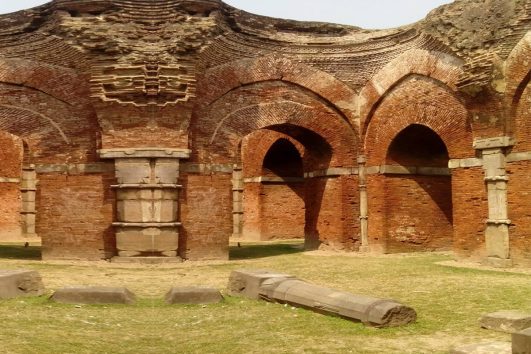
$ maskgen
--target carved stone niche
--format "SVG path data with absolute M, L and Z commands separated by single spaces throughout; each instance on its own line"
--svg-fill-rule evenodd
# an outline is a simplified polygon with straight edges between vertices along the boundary
M 147 148 L 140 149 L 122 149 L 100 150 L 101 159 L 115 159 L 115 172 L 118 184 L 112 186 L 116 191 L 117 222 L 112 223 L 116 230 L 116 244 L 119 257 L 169 257 L 178 258 L 179 233 L 179 191 L 182 186 L 178 184 L 180 159 L 189 157 L 190 150 Z

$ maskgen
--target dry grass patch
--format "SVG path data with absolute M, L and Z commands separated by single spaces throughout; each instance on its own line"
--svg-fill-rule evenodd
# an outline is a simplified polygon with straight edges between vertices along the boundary
M 15 257 L 0 259 L 0 268 L 26 268 L 39 270 L 49 291 L 67 285 L 123 285 L 135 292 L 140 299 L 134 306 L 75 306 L 50 303 L 46 297 L 0 301 L 0 338 L 4 353 L 287 353 L 445 353 L 453 345 L 490 339 L 509 340 L 509 336 L 479 329 L 476 321 L 482 313 L 505 309 L 531 310 L 531 275 L 448 267 L 436 263 L 452 259 L 446 254 L 391 255 L 374 257 L 302 252 L 298 243 L 281 242 L 231 248 L 231 261 L 172 264 L 157 266 L 112 264 L 107 262 L 43 262 L 35 259 L 35 250 L 21 249 L 7 251 L 0 245 L 0 256 L 7 253 Z M 164 304 L 160 298 L 172 286 L 201 285 L 225 288 L 231 270 L 240 268 L 264 268 L 293 274 L 308 281 L 355 293 L 399 300 L 415 308 L 419 316 L 417 323 L 402 328 L 376 329 L 347 321 L 281 305 L 230 297 L 223 303 L 205 306 L 172 306 Z

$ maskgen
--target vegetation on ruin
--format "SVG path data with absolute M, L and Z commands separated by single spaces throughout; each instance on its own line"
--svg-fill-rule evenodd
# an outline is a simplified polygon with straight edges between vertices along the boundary
M 38 261 L 39 247 L 0 246 L 0 269 L 25 268 L 38 270 L 42 275 L 49 294 L 56 288 L 68 285 L 126 286 L 137 294 L 138 300 L 134 306 L 117 305 L 99 306 L 57 304 L 49 302 L 48 296 L 0 300 L 0 339 L 3 353 L 295 353 L 444 353 L 454 345 L 487 340 L 508 340 L 510 336 L 478 328 L 478 318 L 481 314 L 502 309 L 515 309 L 531 311 L 531 274 L 449 267 L 438 263 L 452 259 L 446 254 L 418 254 L 374 256 L 328 254 L 324 252 L 303 252 L 299 244 L 292 241 L 259 245 L 231 246 L 231 260 L 154 266 L 113 264 L 105 262 Z M 355 293 L 398 300 L 418 310 L 417 324 L 399 328 L 378 329 L 288 306 L 226 296 L 222 304 L 193 306 L 167 305 L 160 299 L 171 286 L 203 285 L 224 288 L 231 270 L 239 268 L 266 268 L 293 274 L 308 281 Z

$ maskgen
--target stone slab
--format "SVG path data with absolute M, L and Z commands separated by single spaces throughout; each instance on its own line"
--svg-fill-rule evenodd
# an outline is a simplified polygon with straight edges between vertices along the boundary
M 451 350 L 449 354 L 511 354 L 511 344 L 507 342 L 489 342 L 487 343 L 483 343 L 467 345 L 457 347 Z
M 233 271 L 231 273 L 227 289 L 227 294 L 235 296 L 244 296 L 253 299 L 260 299 L 260 286 L 264 281 L 272 279 L 282 279 L 295 278 L 294 276 L 290 275 L 267 270 L 247 270 L 246 269 Z
M 27 270 L 0 270 L 0 299 L 6 299 L 25 296 L 41 296 L 44 292 L 44 287 L 41 276 L 37 271 Z
M 522 331 L 512 334 L 512 354 L 531 354 L 531 327 Z
M 224 300 L 219 290 L 213 288 L 195 287 L 174 287 L 166 294 L 165 299 L 167 303 L 172 304 L 203 304 L 218 303 Z
M 56 291 L 51 297 L 50 299 L 56 302 L 71 304 L 131 304 L 135 302 L 135 295 L 125 287 L 66 287 Z
M 507 310 L 505 311 L 500 311 L 484 315 L 480 319 L 480 326 L 483 328 L 494 330 L 507 333 L 513 333 L 518 332 L 531 327 L 531 314 L 527 313 L 523 313 L 518 311 Z

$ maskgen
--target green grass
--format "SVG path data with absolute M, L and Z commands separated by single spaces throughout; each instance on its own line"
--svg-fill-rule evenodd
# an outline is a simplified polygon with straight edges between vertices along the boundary
M 509 336 L 478 328 L 477 319 L 482 313 L 505 309 L 531 310 L 531 275 L 446 267 L 436 264 L 452 257 L 439 254 L 394 255 L 377 257 L 344 255 L 328 256 L 301 252 L 299 245 L 289 242 L 275 244 L 231 246 L 231 261 L 189 263 L 158 266 L 122 265 L 104 262 L 43 262 L 19 249 L 9 251 L 0 246 L 0 255 L 22 255 L 21 259 L 0 259 L 0 268 L 26 268 L 39 270 L 49 291 L 46 297 L 0 300 L 0 340 L 2 353 L 317 353 L 444 353 L 454 345 L 485 340 L 509 340 Z M 282 305 L 226 296 L 224 303 L 204 306 L 167 305 L 160 299 L 171 286 L 203 285 L 224 288 L 231 270 L 239 268 L 265 268 L 292 274 L 311 282 L 355 293 L 398 300 L 415 308 L 418 314 L 418 323 L 400 328 L 376 329 L 352 322 Z M 137 294 L 139 300 L 132 306 L 77 306 L 51 303 L 47 297 L 56 287 L 79 285 L 125 285 Z
M 39 246 L 31 246 L 25 247 L 24 245 L 12 244 L 6 244 L 4 245 L 0 245 L 0 259 L 16 259 L 33 260 L 37 260 L 41 259 L 41 252 Z

